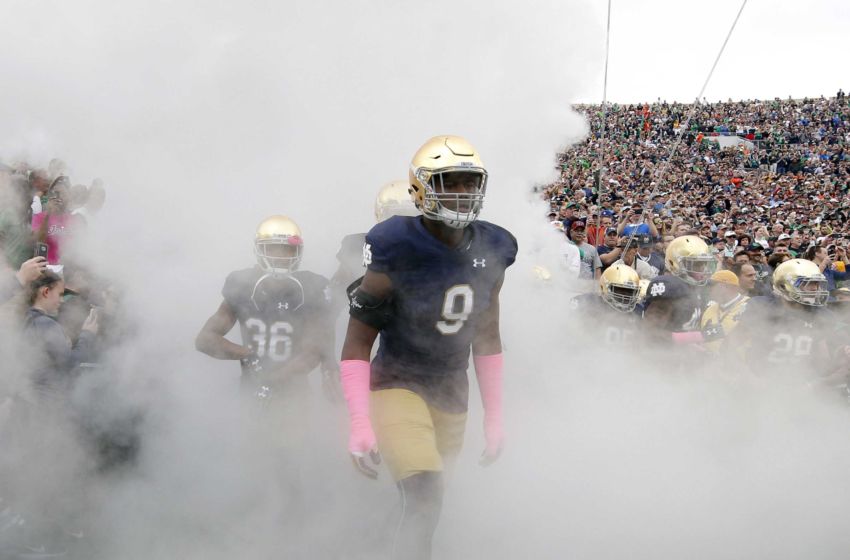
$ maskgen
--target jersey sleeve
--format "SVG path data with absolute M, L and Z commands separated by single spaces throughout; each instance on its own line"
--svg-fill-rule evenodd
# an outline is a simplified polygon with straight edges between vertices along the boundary
M 376 225 L 366 234 L 365 241 L 362 251 L 363 259 L 363 264 L 368 270 L 381 273 L 386 273 L 390 271 L 397 251 L 397 241 L 399 237 L 395 227 L 397 216 Z
M 516 238 L 511 233 L 504 229 L 505 236 L 504 234 L 505 239 L 503 243 L 503 255 L 505 269 L 515 262 L 518 250 L 518 244 Z
M 516 238 L 507 230 L 497 225 L 482 221 L 479 223 L 480 231 L 489 239 L 487 253 L 501 262 L 503 267 L 507 268 L 515 262 L 518 250 L 518 244 Z

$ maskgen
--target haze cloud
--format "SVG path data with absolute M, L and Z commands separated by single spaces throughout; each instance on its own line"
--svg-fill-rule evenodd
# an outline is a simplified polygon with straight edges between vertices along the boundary
M 840 556 L 846 548 L 848 442 L 844 410 L 792 388 L 734 385 L 703 377 L 671 376 L 664 361 L 630 352 L 601 352 L 566 305 L 574 288 L 557 275 L 558 239 L 541 220 L 545 208 L 530 200 L 529 188 L 552 177 L 556 149 L 581 138 L 587 126 L 568 106 L 605 43 L 601 24 L 582 2 L 299 2 L 276 4 L 49 2 L 12 2 L 0 33 L 6 87 L 0 89 L 0 157 L 25 156 L 43 163 L 57 155 L 69 163 L 75 183 L 102 176 L 107 186 L 107 205 L 84 246 L 88 256 L 125 286 L 128 307 L 138 322 L 136 341 L 113 358 L 107 379 L 91 379 L 109 387 L 105 398 L 82 385 L 77 395 L 106 424 L 130 411 L 144 412 L 142 453 L 136 470 L 105 478 L 90 474 L 86 456 L 68 463 L 46 486 L 38 468 L 27 482 L 39 500 L 69 485 L 83 485 L 86 494 L 67 506 L 96 528 L 90 558 L 150 558 L 377 557 L 382 542 L 375 534 L 393 524 L 395 492 L 385 472 L 378 485 L 356 477 L 345 455 L 345 415 L 318 400 L 304 413 L 315 445 L 307 452 L 277 454 L 281 429 L 236 401 L 237 366 L 194 353 L 191 340 L 219 300 L 227 272 L 250 265 L 253 228 L 267 214 L 286 213 L 301 225 L 307 245 L 303 268 L 330 275 L 341 236 L 371 227 L 373 198 L 381 184 L 406 176 L 410 156 L 430 135 L 463 134 L 479 148 L 492 176 L 483 218 L 506 226 L 518 237 L 522 253 L 505 286 L 502 320 L 508 367 L 509 447 L 501 462 L 482 472 L 475 460 L 481 446 L 479 405 L 474 390 L 466 447 L 452 482 L 435 548 L 439 558 L 619 558 Z M 548 285 L 535 280 L 530 269 L 541 262 L 557 273 Z M 65 430 L 44 430 L 61 440 L 74 441 Z

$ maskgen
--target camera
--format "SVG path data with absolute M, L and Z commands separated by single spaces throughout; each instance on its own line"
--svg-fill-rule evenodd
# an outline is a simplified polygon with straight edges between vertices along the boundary
M 35 244 L 35 248 L 34 257 L 42 257 L 47 259 L 48 255 L 48 247 L 46 243 L 39 242 Z

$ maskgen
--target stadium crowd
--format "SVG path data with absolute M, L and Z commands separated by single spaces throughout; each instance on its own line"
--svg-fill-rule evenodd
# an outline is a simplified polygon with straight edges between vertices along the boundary
M 127 330 L 122 316 L 119 293 L 114 284 L 92 266 L 80 244 L 73 242 L 94 229 L 105 200 L 105 188 L 97 178 L 89 185 L 71 183 L 64 162 L 54 158 L 45 169 L 23 162 L 0 165 L 0 344 L 4 359 L 0 371 L 0 488 L 0 558 L 17 558 L 16 554 L 37 554 L 44 551 L 35 533 L 51 525 L 62 498 L 46 491 L 43 504 L 22 492 L 28 473 L 19 468 L 20 461 L 37 467 L 42 476 L 63 464 L 64 444 L 33 445 L 33 439 L 44 438 L 56 426 L 73 431 L 91 452 L 98 469 L 109 469 L 128 462 L 138 449 L 133 435 L 120 442 L 105 428 L 73 403 L 71 396 L 75 382 L 87 373 L 96 374 L 104 368 L 107 353 L 121 342 Z M 72 488 L 63 488 L 63 495 L 77 497 Z
M 70 183 L 64 162 L 54 158 L 46 169 L 35 168 L 24 162 L 8 165 L 0 163 L 0 249 L 4 258 L 0 264 L 0 307 L 5 328 L 17 323 L 35 344 L 32 350 L 40 372 L 36 385 L 46 390 L 80 365 L 97 363 L 104 337 L 98 335 L 101 326 L 114 315 L 116 304 L 115 290 L 86 264 L 87 258 L 75 252 L 72 242 L 97 216 L 106 200 L 102 181 L 96 179 L 91 186 Z
M 804 257 L 817 262 L 833 290 L 840 288 L 845 279 L 850 211 L 850 168 L 845 148 L 850 137 L 848 104 L 842 90 L 833 98 L 808 99 L 689 104 L 661 102 L 633 105 L 577 106 L 591 124 L 588 138 L 558 156 L 560 179 L 542 191 L 550 206 L 549 219 L 581 249 L 581 277 L 594 278 L 619 258 L 627 237 L 638 243 L 639 259 L 650 265 L 639 270 L 643 279 L 664 273 L 664 250 L 674 238 L 690 233 L 710 244 L 721 268 L 758 272 L 757 290 L 766 291 L 771 270 L 787 258 Z

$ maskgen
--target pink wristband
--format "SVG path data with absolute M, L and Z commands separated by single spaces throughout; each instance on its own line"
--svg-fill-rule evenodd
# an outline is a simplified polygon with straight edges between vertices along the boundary
M 503 368 L 503 354 L 499 354 L 473 357 L 474 364 L 484 410 L 484 424 L 487 453 L 495 453 L 501 448 L 504 438 L 502 416 L 502 390 Z
M 353 453 L 366 453 L 377 447 L 375 435 L 372 428 L 369 415 L 370 381 L 370 362 L 363 360 L 343 360 L 340 364 L 340 375 L 343 392 L 348 406 L 350 424 L 349 451 Z
M 703 342 L 703 336 L 701 332 L 697 331 L 690 331 L 686 332 L 676 332 L 672 333 L 672 339 L 674 343 L 679 344 L 692 344 L 699 343 Z

